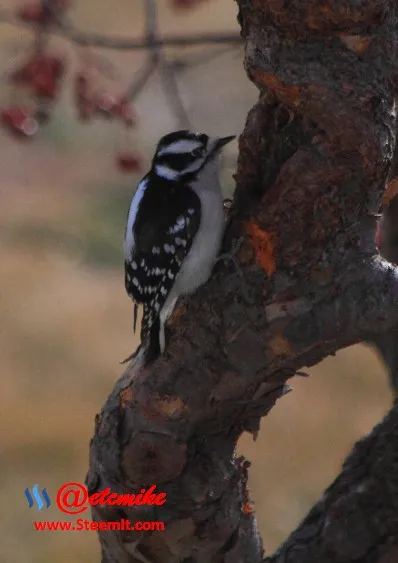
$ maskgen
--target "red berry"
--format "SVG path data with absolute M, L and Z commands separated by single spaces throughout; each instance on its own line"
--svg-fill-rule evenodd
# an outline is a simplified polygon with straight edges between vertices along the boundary
M 12 106 L 8 108 L 3 110 L 2 111 L 2 119 L 3 123 L 10 126 L 14 126 L 19 123 L 28 116 L 30 115 L 30 110 L 16 106 Z
M 89 88 L 89 79 L 87 73 L 81 71 L 81 72 L 77 73 L 75 77 L 75 93 L 82 96 L 86 96 L 88 94 Z
M 28 137 L 32 137 L 38 132 L 38 124 L 35 118 L 35 111 L 31 109 L 23 108 L 16 106 L 12 106 L 1 111 L 2 122 L 11 132 L 20 136 Z
M 111 117 L 111 113 L 113 113 L 113 108 L 115 107 L 116 101 L 115 97 L 108 93 L 101 93 L 97 98 L 96 102 L 96 106 L 98 111 L 103 114 L 107 117 Z
M 18 12 L 18 16 L 24 21 L 34 23 L 32 22 L 38 23 L 42 21 L 44 15 L 43 10 L 42 2 L 37 2 L 35 3 L 29 4 L 22 6 Z
M 76 74 L 74 87 L 75 103 L 78 113 L 78 119 L 82 121 L 88 121 L 93 115 L 95 108 L 95 104 L 93 99 L 92 99 L 89 82 L 89 78 L 87 72 L 81 71 Z
M 32 117 L 26 117 L 21 124 L 21 125 L 19 129 L 21 133 L 27 137 L 32 137 L 37 133 L 38 129 L 38 123 L 36 119 Z
M 14 73 L 12 77 L 12 81 L 17 84 L 23 84 L 32 89 L 36 96 L 54 99 L 58 93 L 59 87 L 59 82 L 64 73 L 65 66 L 63 62 L 59 57 L 50 55 L 37 54 Z
M 42 97 L 54 99 L 58 91 L 58 83 L 51 74 L 43 71 L 37 74 L 32 81 L 32 87 L 35 93 L 38 97 Z
M 113 114 L 121 118 L 125 125 L 130 127 L 135 124 L 136 120 L 133 110 L 130 103 L 126 98 L 122 97 L 114 106 L 112 110 Z
M 18 16 L 24 21 L 32 23 L 37 23 L 43 25 L 48 25 L 54 22 L 69 6 L 69 0 L 41 0 L 34 2 L 25 4 L 17 12 Z
M 141 158 L 139 155 L 129 152 L 122 152 L 117 155 L 117 164 L 119 169 L 124 172 L 140 172 L 142 169 L 142 163 Z
M 95 105 L 93 101 L 92 100 L 88 98 L 83 98 L 85 99 L 81 99 L 77 105 L 78 115 L 78 119 L 82 121 L 88 121 L 93 117 L 95 109 Z

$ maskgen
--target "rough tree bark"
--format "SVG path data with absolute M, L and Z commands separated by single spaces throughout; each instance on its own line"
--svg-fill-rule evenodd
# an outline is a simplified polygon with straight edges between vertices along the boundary
M 380 242 L 379 240 L 381 255 L 394 264 L 398 264 L 398 179 L 397 175 L 398 171 L 398 145 L 396 145 L 392 167 L 390 176 L 391 180 L 387 187 L 382 213 L 382 217 L 379 223 Z M 398 392 L 398 326 L 386 332 L 376 335 L 370 343 L 374 345 L 382 358 L 388 370 L 391 385 L 396 396 Z
M 122 376 L 96 420 L 87 484 L 91 494 L 109 487 L 116 493 L 132 492 L 154 483 L 167 494 L 167 503 L 161 507 L 95 507 L 92 512 L 95 520 L 164 520 L 167 529 L 162 533 L 100 532 L 103 563 L 162 562 L 260 562 L 264 554 L 246 486 L 248 463 L 235 455 L 236 442 L 242 431 L 257 432 L 260 420 L 287 390 L 286 381 L 304 366 L 310 366 L 339 349 L 387 331 L 398 324 L 398 270 L 379 256 L 375 244 L 375 225 L 395 146 L 397 8 L 395 0 L 290 0 L 239 0 L 239 20 L 246 43 L 246 72 L 260 90 L 260 99 L 248 116 L 241 138 L 235 198 L 225 244 L 228 248 L 233 237 L 244 236 L 239 256 L 246 292 L 232 265 L 218 267 L 207 285 L 185 302 L 171 321 L 167 353 L 148 370 L 133 364 Z M 303 522 L 269 562 L 336 562 L 391 563 L 398 559 L 398 406 L 394 406 L 386 419 L 355 447 L 340 475 Z

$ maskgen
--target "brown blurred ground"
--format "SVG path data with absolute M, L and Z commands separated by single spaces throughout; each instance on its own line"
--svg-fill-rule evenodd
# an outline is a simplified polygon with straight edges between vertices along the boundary
M 94 417 L 122 370 L 117 362 L 131 352 L 137 343 L 132 334 L 132 306 L 124 292 L 121 246 L 128 203 L 137 177 L 120 175 L 114 166 L 114 155 L 121 141 L 118 127 L 101 122 L 83 126 L 74 119 L 69 90 L 65 90 L 52 122 L 33 143 L 18 143 L 0 130 L 0 288 L 1 347 L 0 442 L 0 506 L 3 514 L 0 532 L 0 563 L 61 563 L 99 561 L 96 533 L 33 532 L 32 518 L 56 519 L 62 516 L 54 507 L 56 489 L 67 480 L 84 481 Z M 239 449 L 253 461 L 250 484 L 267 552 L 273 550 L 302 517 L 332 478 L 355 440 L 368 431 L 381 418 L 391 402 L 384 372 L 371 350 L 360 346 L 341 352 L 310 371 L 312 378 L 293 381 L 294 392 L 285 397 L 263 422 L 260 436 L 255 444 L 245 435 Z M 187 72 L 182 79 L 182 93 L 195 127 L 218 134 L 240 133 L 248 110 L 258 95 L 245 78 L 240 51 L 235 50 L 209 64 Z M 72 15 L 81 28 L 124 35 L 139 34 L 141 17 L 140 4 L 125 0 L 96 2 L 85 0 Z M 178 127 L 155 79 L 136 104 L 141 125 L 134 135 L 136 145 L 148 159 L 153 146 L 160 135 Z M 166 1 L 161 2 L 162 30 L 235 29 L 235 4 L 229 0 L 218 0 L 182 17 L 166 11 Z M 28 46 L 28 35 L 4 25 L 0 29 L 1 73 L 23 56 L 24 51 L 15 54 L 15 45 Z M 54 506 L 40 514 L 28 509 L 23 489 L 36 483 L 47 488 Z M 120 71 L 119 84 L 125 84 L 142 61 L 142 55 L 105 52 Z M 231 190 L 236 145 L 228 156 L 223 173 L 226 194 Z M 76 66 L 76 57 L 64 41 L 52 41 L 52 47 L 69 51 L 72 66 Z M 3 82 L 0 89 L 0 101 L 3 106 L 9 96 Z M 15 4 L 9 0 L 2 7 Z

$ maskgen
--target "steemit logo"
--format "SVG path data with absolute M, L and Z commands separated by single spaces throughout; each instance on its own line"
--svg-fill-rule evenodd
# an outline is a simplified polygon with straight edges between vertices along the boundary
M 36 502 L 37 508 L 39 511 L 43 509 L 45 500 L 46 508 L 49 508 L 51 505 L 51 501 L 45 488 L 43 488 L 40 495 L 38 484 L 35 484 L 32 488 L 32 494 L 28 488 L 25 489 L 25 495 L 27 499 L 30 509 L 35 504 L 34 501 Z M 43 500 L 44 497 L 44 501 Z

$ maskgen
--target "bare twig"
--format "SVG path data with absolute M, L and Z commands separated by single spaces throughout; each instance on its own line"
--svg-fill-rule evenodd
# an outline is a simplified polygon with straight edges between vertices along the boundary
M 149 79 L 156 69 L 156 65 L 150 56 L 148 58 L 142 67 L 136 73 L 133 80 L 128 88 L 124 97 L 128 100 L 135 100 L 144 88 L 149 80 Z
M 144 0 L 145 12 L 145 34 L 149 52 L 148 58 L 141 69 L 135 76 L 125 95 L 126 99 L 133 100 L 139 95 L 147 83 L 152 74 L 158 70 L 160 75 L 163 92 L 172 109 L 177 120 L 182 128 L 190 128 L 190 121 L 179 92 L 177 81 L 172 63 L 168 62 L 162 47 L 157 41 L 158 33 L 157 10 L 156 0 Z
M 242 43 L 240 34 L 202 34 L 186 36 L 172 36 L 161 39 L 158 27 L 157 10 L 156 0 L 144 0 L 145 18 L 145 31 L 143 40 L 122 39 L 103 35 L 86 33 L 78 30 L 64 18 L 60 19 L 54 15 L 54 23 L 50 28 L 46 28 L 46 33 L 60 36 L 78 45 L 88 47 L 98 47 L 123 50 L 148 50 L 148 56 L 143 65 L 135 75 L 124 96 L 128 100 L 135 100 L 145 87 L 152 75 L 157 71 L 159 72 L 163 92 L 181 128 L 189 128 L 191 124 L 181 96 L 179 90 L 176 74 L 178 70 L 185 69 L 193 65 L 205 62 Z M 199 55 L 189 60 L 168 61 L 164 52 L 164 47 L 208 45 L 221 43 L 229 46 Z M 35 29 L 33 25 L 23 21 L 15 14 L 9 11 L 0 9 L 0 22 Z
M 120 50 L 147 50 L 151 47 L 186 47 L 204 45 L 227 44 L 244 44 L 239 34 L 235 33 L 225 33 L 221 32 L 213 33 L 205 33 L 193 34 L 188 36 L 182 35 L 172 35 L 161 38 L 156 36 L 152 41 L 148 41 L 148 37 L 141 39 L 137 39 L 114 37 L 106 35 L 81 31 L 65 20 L 50 28 L 48 32 L 53 35 L 59 36 L 69 41 L 78 45 Z M 32 25 L 27 22 L 22 21 L 17 15 L 8 10 L 0 9 L 0 23 L 6 23 L 20 27 L 32 29 Z
M 162 83 L 163 91 L 168 101 L 181 128 L 189 129 L 191 125 L 190 121 L 179 91 L 176 75 L 174 70 L 166 59 L 164 55 L 162 55 L 161 62 L 159 68 Z
M 163 47 L 155 44 L 158 34 L 157 5 L 156 0 L 144 0 L 146 12 L 146 37 L 147 41 L 150 45 L 150 52 L 152 56 L 152 60 L 157 64 L 160 76 L 163 91 L 181 127 L 189 128 L 190 124 L 189 119 L 179 92 L 178 86 L 174 72 L 174 70 L 169 64 L 164 53 Z
M 176 72 L 184 72 L 188 68 L 205 64 L 218 57 L 242 46 L 239 44 L 231 44 L 223 47 L 211 49 L 209 52 L 205 52 L 197 53 L 191 57 L 179 58 L 175 58 L 169 61 L 169 65 L 173 67 Z

